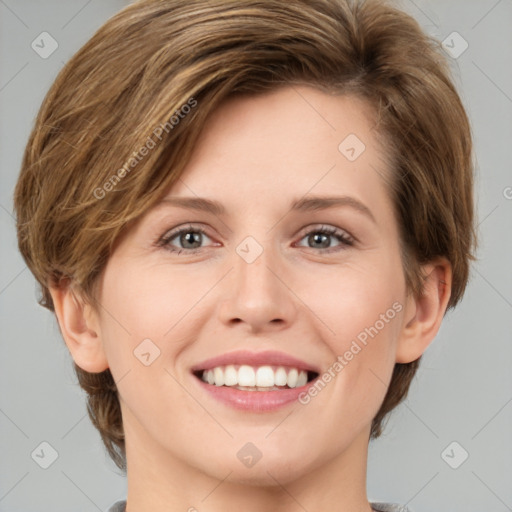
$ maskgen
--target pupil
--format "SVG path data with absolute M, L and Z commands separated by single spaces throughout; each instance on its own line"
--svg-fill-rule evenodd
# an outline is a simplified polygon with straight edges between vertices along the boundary
M 325 242 L 327 241 L 327 235 L 318 233 L 313 235 L 312 235 L 314 243 L 315 242 L 320 241 L 318 242 L 322 243 L 322 238 L 324 243 L 322 246 L 322 247 L 326 247 L 329 245 L 328 242 L 326 246 Z
M 182 234 L 181 241 L 184 246 L 187 243 L 192 243 L 200 241 L 198 239 L 200 235 L 199 233 L 189 232 Z

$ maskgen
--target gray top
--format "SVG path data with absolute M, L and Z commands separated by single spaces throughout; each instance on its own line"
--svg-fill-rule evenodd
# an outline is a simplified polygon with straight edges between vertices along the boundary
M 107 512 L 125 512 L 126 501 L 117 501 L 113 506 L 109 508 Z
M 412 512 L 408 507 L 393 503 L 377 502 L 369 502 L 373 509 L 377 512 Z M 118 501 L 106 512 L 126 512 L 125 508 L 126 506 L 126 501 Z

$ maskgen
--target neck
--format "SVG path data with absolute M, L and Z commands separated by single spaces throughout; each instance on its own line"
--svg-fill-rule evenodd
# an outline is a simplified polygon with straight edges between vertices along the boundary
M 350 446 L 338 453 L 329 453 L 306 467 L 297 467 L 298 463 L 265 464 L 265 457 L 248 470 L 234 457 L 232 465 L 221 467 L 208 459 L 208 453 L 205 453 L 200 467 L 194 465 L 181 454 L 173 453 L 155 442 L 138 422 L 125 422 L 128 491 L 126 512 L 137 512 L 143 510 L 158 512 L 186 511 L 191 512 L 224 512 L 228 510 L 243 510 L 247 512 L 295 512 L 300 509 L 315 512 L 330 510 L 338 512 L 372 512 L 366 496 L 366 481 L 369 429 L 363 429 Z M 235 449 L 228 457 L 237 453 Z

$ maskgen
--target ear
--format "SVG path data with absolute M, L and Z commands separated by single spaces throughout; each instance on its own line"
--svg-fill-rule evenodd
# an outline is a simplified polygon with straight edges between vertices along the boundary
M 396 363 L 409 363 L 419 358 L 437 335 L 446 310 L 451 293 L 452 277 L 452 271 L 451 264 L 444 258 L 440 258 L 421 267 L 425 276 L 424 281 L 424 291 L 420 298 L 411 295 L 408 299 L 404 315 L 404 324 L 397 344 Z
M 109 368 L 108 362 L 104 351 L 100 336 L 98 316 L 96 311 L 75 292 L 69 282 L 61 282 L 58 287 L 53 286 L 49 287 L 61 333 L 75 363 L 84 370 L 93 373 L 99 373 Z

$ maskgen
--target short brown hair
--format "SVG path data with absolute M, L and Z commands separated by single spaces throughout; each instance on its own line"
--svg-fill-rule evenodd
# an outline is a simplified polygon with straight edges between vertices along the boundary
M 452 263 L 453 281 L 448 309 L 454 307 L 464 294 L 476 239 L 473 217 L 473 179 L 472 142 L 468 118 L 450 77 L 449 65 L 439 42 L 424 33 L 414 19 L 382 0 L 142 0 L 127 7 L 106 22 L 61 71 L 44 100 L 26 148 L 15 193 L 19 249 L 42 288 L 41 304 L 54 311 L 49 286 L 68 278 L 94 303 L 94 287 L 122 230 L 150 208 L 179 177 L 191 155 L 202 126 L 222 101 L 236 94 L 256 94 L 293 84 L 307 84 L 333 93 L 358 95 L 374 107 L 377 132 L 383 136 L 393 180 L 389 185 L 400 229 L 404 273 L 409 292 L 419 295 L 423 287 L 419 265 L 441 255 Z M 88 395 L 88 412 L 115 464 L 126 470 L 124 434 L 117 389 L 109 369 L 99 373 L 88 373 L 74 364 L 79 382 Z M 406 396 L 420 359 L 406 364 L 396 363 L 388 392 L 372 424 L 371 439 L 381 435 L 383 418 Z M 151 138 L 155 147 L 135 162 L 134 151 L 148 145 Z M 198 103 L 183 116 L 183 107 L 193 100 Z M 157 126 L 166 127 L 157 138 L 154 133 Z

